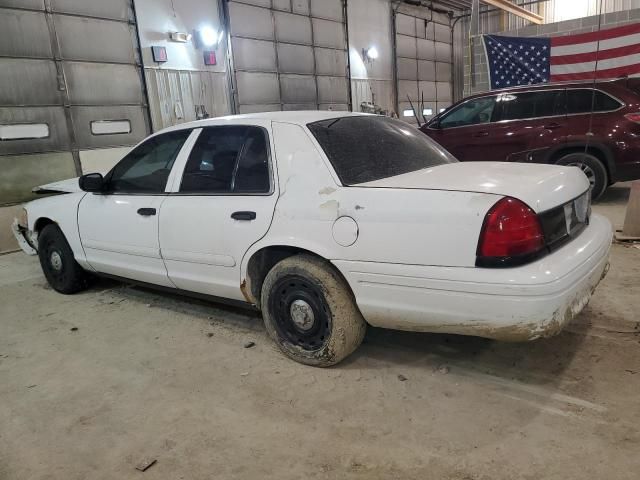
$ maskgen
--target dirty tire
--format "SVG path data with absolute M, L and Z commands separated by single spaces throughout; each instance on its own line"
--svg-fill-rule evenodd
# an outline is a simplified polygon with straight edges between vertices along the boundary
M 608 174 L 606 169 L 602 162 L 596 157 L 590 154 L 580 152 L 576 152 L 565 155 L 557 160 L 557 165 L 576 166 L 582 170 L 590 181 L 592 190 L 591 195 L 594 200 L 600 197 L 604 192 L 608 186 Z
M 75 260 L 73 253 L 64 235 L 58 226 L 53 223 L 44 227 L 38 237 L 38 253 L 42 269 L 49 284 L 55 291 L 65 294 L 72 294 L 86 289 L 89 285 L 89 276 Z
M 336 364 L 353 352 L 362 342 L 366 329 L 366 323 L 357 306 L 349 287 L 337 271 L 329 264 L 321 259 L 309 255 L 301 254 L 287 258 L 276 264 L 268 274 L 262 286 L 261 301 L 263 316 L 267 331 L 283 353 L 297 362 L 312 366 L 325 367 Z

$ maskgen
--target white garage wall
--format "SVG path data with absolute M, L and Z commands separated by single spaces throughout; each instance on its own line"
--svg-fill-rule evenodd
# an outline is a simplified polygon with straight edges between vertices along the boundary
M 169 126 L 201 118 L 202 112 L 211 117 L 229 114 L 230 110 L 226 71 L 226 35 L 215 49 L 218 65 L 208 66 L 204 65 L 203 50 L 197 46 L 194 39 L 186 43 L 172 42 L 169 37 L 170 32 L 183 32 L 192 34 L 206 26 L 217 30 L 224 28 L 217 0 L 135 0 L 139 33 L 153 127 L 154 131 Z M 152 46 L 166 47 L 168 61 L 164 63 L 153 62 Z
M 384 110 L 395 111 L 395 104 L 393 82 L 393 55 L 391 17 L 391 2 L 387 0 L 348 0 L 348 17 L 349 51 L 351 71 L 352 99 L 352 107 L 354 111 L 360 111 L 361 102 L 373 102 L 378 105 Z M 364 59 L 362 50 L 373 46 L 379 51 L 379 57 L 375 61 L 369 62 Z

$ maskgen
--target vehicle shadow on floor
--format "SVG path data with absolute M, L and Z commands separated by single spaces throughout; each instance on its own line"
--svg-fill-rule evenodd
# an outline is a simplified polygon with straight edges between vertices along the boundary
M 422 366 L 429 370 L 444 372 L 455 371 L 459 373 L 474 376 L 489 376 L 501 379 L 536 385 L 552 385 L 558 382 L 580 348 L 585 339 L 584 335 L 578 335 L 568 332 L 563 332 L 556 337 L 523 343 L 510 343 L 469 336 L 441 334 L 406 332 L 369 327 L 368 331 L 362 346 L 342 364 L 343 368 L 360 368 L 359 363 L 413 367 Z

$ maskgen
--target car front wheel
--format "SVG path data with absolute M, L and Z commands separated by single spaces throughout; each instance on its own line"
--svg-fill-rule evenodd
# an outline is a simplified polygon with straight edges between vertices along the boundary
M 49 224 L 43 228 L 38 237 L 38 255 L 43 272 L 50 286 L 58 292 L 65 294 L 72 294 L 83 290 L 87 288 L 89 284 L 89 276 L 75 260 L 73 253 L 64 235 L 58 226 L 54 224 Z
M 261 303 L 264 321 L 267 331 L 283 353 L 293 360 L 308 365 L 324 367 L 336 364 L 353 352 L 362 342 L 366 329 L 366 323 L 357 306 L 348 285 L 335 269 L 324 261 L 309 255 L 301 254 L 287 258 L 276 264 L 268 274 L 262 286 Z
M 604 192 L 608 185 L 608 176 L 606 168 L 598 158 L 590 154 L 580 152 L 576 152 L 563 156 L 556 163 L 559 165 L 579 167 L 587 177 L 591 185 L 591 195 L 594 200 L 600 197 Z

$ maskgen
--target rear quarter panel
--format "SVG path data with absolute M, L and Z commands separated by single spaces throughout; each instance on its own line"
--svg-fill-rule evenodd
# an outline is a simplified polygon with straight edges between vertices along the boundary
M 403 264 L 474 267 L 479 233 L 486 213 L 502 195 L 437 190 L 355 187 L 343 187 L 339 185 L 327 160 L 310 138 L 310 134 L 301 126 L 274 122 L 273 132 L 276 148 L 276 161 L 280 186 L 280 194 L 271 226 L 267 235 L 253 246 L 244 258 L 242 273 L 246 272 L 246 264 L 253 252 L 270 245 L 282 245 L 303 248 L 330 260 L 346 260 Z M 334 224 L 340 217 L 351 217 L 357 225 L 357 240 L 351 246 L 343 246 L 336 242 Z

